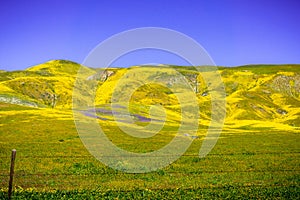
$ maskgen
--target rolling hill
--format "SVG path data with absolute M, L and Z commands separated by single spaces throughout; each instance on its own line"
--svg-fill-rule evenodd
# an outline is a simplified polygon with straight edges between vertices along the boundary
M 181 116 L 177 113 L 180 111 L 178 95 L 186 96 L 184 85 L 188 84 L 198 101 L 203 125 L 208 125 L 210 117 L 210 94 L 211 90 L 209 84 L 205 82 L 202 75 L 207 72 L 200 73 L 194 67 L 174 66 L 138 66 L 127 68 L 115 68 L 99 69 L 89 68 L 70 61 L 62 60 L 54 60 L 20 71 L 0 71 L 0 102 L 40 108 L 49 108 L 61 110 L 70 110 L 72 106 L 72 94 L 78 70 L 81 70 L 76 86 L 81 88 L 82 93 L 79 100 L 85 104 L 92 93 L 89 89 L 88 83 L 97 84 L 97 88 L 94 103 L 98 107 L 104 107 L 113 103 L 125 104 L 129 100 L 131 111 L 136 114 L 141 114 L 145 117 L 149 117 L 148 113 L 150 105 L 160 105 L 165 107 L 172 121 Z M 238 127 L 245 129 L 252 127 L 261 128 L 270 128 L 294 130 L 299 130 L 300 122 L 300 65 L 249 65 L 229 68 L 220 67 L 219 72 L 226 90 L 226 127 L 234 128 Z

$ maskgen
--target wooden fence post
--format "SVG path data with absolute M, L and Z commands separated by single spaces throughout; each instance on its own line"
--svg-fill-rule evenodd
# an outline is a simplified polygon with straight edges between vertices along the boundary
M 9 185 L 8 192 L 8 198 L 9 200 L 11 199 L 13 184 L 14 168 L 15 161 L 16 155 L 16 149 L 13 149 L 12 151 L 11 158 L 10 173 Z

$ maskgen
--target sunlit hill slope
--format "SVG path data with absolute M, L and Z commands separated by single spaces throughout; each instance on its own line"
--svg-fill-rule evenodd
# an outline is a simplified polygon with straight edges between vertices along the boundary
M 59 60 L 53 60 L 40 65 L 34 66 L 22 71 L 0 71 L 0 102 L 40 108 L 48 108 L 60 110 L 70 110 L 72 106 L 72 94 L 78 70 L 81 68 L 81 75 L 86 80 L 93 82 L 96 81 L 98 86 L 94 103 L 99 107 L 110 104 L 115 98 L 122 102 L 126 102 L 125 94 L 131 94 L 130 101 L 134 106 L 135 112 L 146 112 L 147 109 L 138 109 L 139 105 L 143 106 L 160 104 L 176 114 L 172 116 L 177 116 L 179 102 L 176 96 L 171 90 L 164 86 L 157 83 L 151 83 L 151 80 L 161 81 L 166 85 L 176 85 L 180 88 L 181 81 L 177 78 L 176 72 L 182 74 L 191 87 L 191 90 L 198 99 L 201 115 L 204 124 L 208 125 L 208 121 L 210 117 L 210 91 L 207 86 L 210 83 L 206 83 L 202 77 L 201 73 L 192 67 L 168 66 L 137 66 L 129 68 L 117 68 L 97 69 L 85 67 L 71 61 Z M 300 122 L 300 65 L 251 65 L 238 67 L 230 68 L 219 67 L 219 72 L 225 87 L 226 95 L 226 126 L 231 128 L 238 127 L 246 129 L 253 127 L 259 128 L 268 127 L 283 129 L 299 130 Z M 85 102 L 87 97 L 83 95 L 80 101 Z M 84 89 L 86 87 L 83 82 L 80 86 Z M 140 84 L 145 80 L 146 84 Z M 90 93 L 87 89 L 86 93 Z

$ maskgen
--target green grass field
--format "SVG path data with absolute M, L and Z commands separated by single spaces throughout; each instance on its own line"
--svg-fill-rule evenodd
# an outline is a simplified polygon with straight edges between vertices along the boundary
M 192 198 L 259 198 L 298 199 L 300 190 L 299 183 L 300 179 L 299 152 L 299 133 L 294 131 L 281 131 L 269 129 L 254 128 L 224 129 L 216 145 L 209 155 L 201 159 L 197 155 L 202 142 L 201 138 L 195 140 L 186 153 L 180 159 L 163 169 L 154 172 L 142 174 L 128 174 L 106 167 L 89 154 L 81 142 L 74 125 L 71 111 L 62 111 L 50 109 L 37 109 L 1 103 L 0 146 L 0 170 L 1 180 L 0 185 L 1 189 L 0 198 L 4 198 L 7 190 L 11 148 L 17 149 L 17 154 L 14 185 L 15 186 L 14 199 L 37 199 L 41 198 L 60 199 L 105 198 L 109 199 L 120 198 Z M 111 124 L 103 123 L 102 127 L 108 126 L 112 132 L 109 136 L 114 143 L 126 149 L 140 151 L 146 150 L 150 151 L 169 141 L 169 137 L 164 137 L 163 132 L 168 133 L 177 128 L 170 126 L 164 129 L 161 135 L 152 141 L 141 143 L 140 139 L 133 140 L 129 138 L 120 137 L 121 131 Z

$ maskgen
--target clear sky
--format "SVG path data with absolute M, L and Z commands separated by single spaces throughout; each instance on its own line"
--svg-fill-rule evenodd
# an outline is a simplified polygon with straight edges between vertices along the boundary
M 172 29 L 183 33 L 193 38 L 205 48 L 217 65 L 228 66 L 234 66 L 248 64 L 280 64 L 287 63 L 300 64 L 300 1 L 293 0 L 186 0 L 59 0 L 0 0 L 0 69 L 9 70 L 23 69 L 53 59 L 66 59 L 81 63 L 90 51 L 98 44 L 109 37 L 120 32 L 130 29 L 142 27 L 162 27 Z M 138 55 L 135 60 L 134 55 L 115 63 L 118 67 L 144 63 L 135 62 L 154 62 L 174 64 L 183 64 L 180 59 L 169 56 L 161 56 L 159 60 L 151 60 L 154 56 L 150 54 L 146 60 L 139 60 L 142 56 Z

